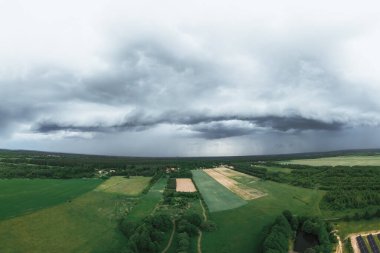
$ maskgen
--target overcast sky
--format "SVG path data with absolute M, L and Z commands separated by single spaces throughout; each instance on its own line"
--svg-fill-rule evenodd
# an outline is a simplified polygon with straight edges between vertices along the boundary
M 41 0 L 0 0 L 0 148 L 29 149 L 83 153 L 148 156 L 193 156 L 265 154 L 380 147 L 380 4 L 376 1 L 333 1 L 329 0 L 309 1 L 252 1 L 194 0 L 152 1 L 69 0 L 63 1 Z

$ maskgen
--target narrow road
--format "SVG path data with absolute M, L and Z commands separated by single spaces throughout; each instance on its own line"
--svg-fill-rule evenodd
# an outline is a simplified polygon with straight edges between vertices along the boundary
M 162 252 L 162 253 L 166 253 L 170 247 L 172 243 L 174 236 L 176 228 L 175 227 L 175 222 L 176 221 L 172 220 L 173 226 L 172 232 L 169 240 L 167 245 L 163 251 Z
M 202 253 L 201 246 L 202 235 L 202 231 L 199 229 L 198 228 L 199 234 L 197 246 L 197 251 L 198 253 Z
M 201 198 L 200 200 L 200 204 L 202 208 L 202 210 L 203 216 L 205 221 L 207 221 L 207 217 L 205 208 L 204 207 Z
M 199 229 L 198 228 L 199 233 L 197 245 L 197 251 L 198 253 L 202 253 L 201 245 L 202 237 L 202 231 Z M 207 221 L 207 217 L 205 208 L 204 207 L 201 199 L 199 199 L 201 207 L 202 207 L 202 212 L 204 219 L 204 221 Z
M 338 236 L 338 231 L 336 230 L 334 231 L 333 231 L 338 240 L 338 244 L 336 248 L 336 253 L 343 253 L 343 248 L 341 239 L 339 235 Z

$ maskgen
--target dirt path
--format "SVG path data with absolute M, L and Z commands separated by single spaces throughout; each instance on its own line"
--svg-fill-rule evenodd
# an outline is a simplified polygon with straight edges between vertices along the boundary
M 202 231 L 199 229 L 198 228 L 199 234 L 197 245 L 197 251 L 198 253 L 202 253 L 201 246 L 202 235 Z
M 198 253 L 202 253 L 201 245 L 202 237 L 202 231 L 199 229 L 198 228 L 199 234 L 197 244 L 197 251 Z M 200 203 L 200 204 L 202 208 L 202 212 L 204 219 L 204 221 L 207 221 L 207 217 L 205 208 L 204 207 L 201 198 L 200 201 L 199 199 Z
M 335 253 L 343 253 L 343 246 L 340 236 L 338 235 L 338 231 L 337 230 L 333 231 L 333 232 L 337 238 L 338 240 L 338 245 L 337 245 Z
M 207 221 L 207 217 L 205 208 L 204 207 L 201 198 L 200 200 L 200 204 L 202 208 L 202 213 L 205 221 Z
M 175 222 L 176 221 L 172 220 L 173 226 L 172 232 L 169 240 L 167 245 L 163 251 L 162 252 L 162 253 L 166 253 L 170 247 L 172 243 L 174 236 L 176 228 L 175 227 Z

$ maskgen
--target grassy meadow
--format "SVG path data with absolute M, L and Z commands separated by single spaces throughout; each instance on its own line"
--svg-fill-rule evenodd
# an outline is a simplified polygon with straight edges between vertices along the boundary
M 350 221 L 349 222 L 341 221 L 335 223 L 336 229 L 337 227 L 338 232 L 342 239 L 347 237 L 349 234 L 361 232 L 372 231 L 376 231 L 374 230 L 380 231 L 380 219 L 370 219 L 370 220 Z
M 380 155 L 364 156 L 357 155 L 355 156 L 344 156 L 328 157 L 309 159 L 302 159 L 292 160 L 281 162 L 284 163 L 295 164 L 315 166 L 380 166 Z
M 36 199 L 44 199 L 45 206 L 37 206 L 41 209 L 28 214 L 0 221 L 0 252 L 13 253 L 68 252 L 118 252 L 126 243 L 126 239 L 119 231 L 117 227 L 117 221 L 135 206 L 138 207 L 140 203 L 138 198 L 124 195 L 141 193 L 148 183 L 151 177 L 144 178 L 140 177 L 128 179 L 121 177 L 116 177 L 106 181 L 94 179 L 58 180 L 20 180 L 16 179 L 8 180 L 8 190 L 3 193 L 3 201 L 6 197 L 16 199 L 10 192 L 15 192 L 19 194 L 19 200 L 27 202 L 28 198 L 33 198 L 31 202 L 37 204 Z M 21 191 L 15 191 L 15 187 L 21 185 Z M 149 196 L 155 195 L 155 185 Z M 132 190 L 128 191 L 128 185 L 133 186 Z M 12 210 L 7 210 L 2 213 L 8 213 Z M 29 181 L 34 183 L 28 186 Z M 24 211 L 26 209 L 18 208 Z
M 125 243 L 125 239 L 117 229 L 117 220 L 125 211 L 126 205 L 123 197 L 119 195 L 101 192 L 91 191 L 71 201 L 52 207 L 43 209 L 33 213 L 0 222 L 0 252 L 5 253 L 22 253 L 27 252 L 31 253 L 50 252 L 113 252 L 118 249 Z
M 268 194 L 265 196 L 248 202 L 248 204 L 235 209 L 210 213 L 210 219 L 214 221 L 218 224 L 218 230 L 211 233 L 204 233 L 204 237 L 202 245 L 203 252 L 218 252 L 222 253 L 237 252 L 242 253 L 259 252 L 260 243 L 263 238 L 262 233 L 263 228 L 272 223 L 276 216 L 286 209 L 291 210 L 293 213 L 301 215 L 319 215 L 320 211 L 318 206 L 324 192 L 316 190 L 306 189 L 301 188 L 269 181 L 257 181 L 249 182 L 243 178 L 241 182 Z
M 128 219 L 133 220 L 140 220 L 149 215 L 154 211 L 157 205 L 162 199 L 162 194 L 165 188 L 167 183 L 167 179 L 165 178 L 161 178 L 151 187 L 147 194 L 143 195 L 139 200 L 136 206 L 134 206 L 132 210 L 128 215 Z
M 0 220 L 18 216 L 23 214 L 30 213 L 37 210 L 50 207 L 62 203 L 69 201 L 84 193 L 93 189 L 103 182 L 103 180 L 97 179 L 70 179 L 66 180 L 52 179 L 0 179 L 0 203 L 5 203 L 0 206 Z
M 114 176 L 109 179 L 104 183 L 98 186 L 96 190 L 105 192 L 123 194 L 129 196 L 136 196 L 140 195 L 143 191 L 149 184 L 151 177 L 134 176 L 129 178 L 126 181 L 126 178 L 122 176 Z
M 292 172 L 292 169 L 288 168 L 277 167 L 273 166 L 261 166 L 259 167 L 265 168 L 270 172 L 275 172 L 273 173 L 277 172 L 290 173 Z
M 203 197 L 207 205 L 210 212 L 214 212 L 226 210 L 236 208 L 245 205 L 247 202 L 241 198 L 219 183 L 214 179 L 206 173 L 201 170 L 192 171 L 193 175 L 193 179 L 196 185 Z

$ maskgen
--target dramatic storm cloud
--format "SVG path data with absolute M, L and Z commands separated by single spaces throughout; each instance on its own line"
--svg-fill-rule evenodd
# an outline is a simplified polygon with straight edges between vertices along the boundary
M 380 47 L 380 5 L 375 1 L 319 1 L 312 3 L 305 1 L 191 1 L 187 3 L 180 1 L 63 1 L 59 2 L 34 0 L 30 1 L 0 1 L 0 148 L 29 149 L 86 153 L 150 156 L 172 156 L 239 155 L 379 147 L 380 135 Z

